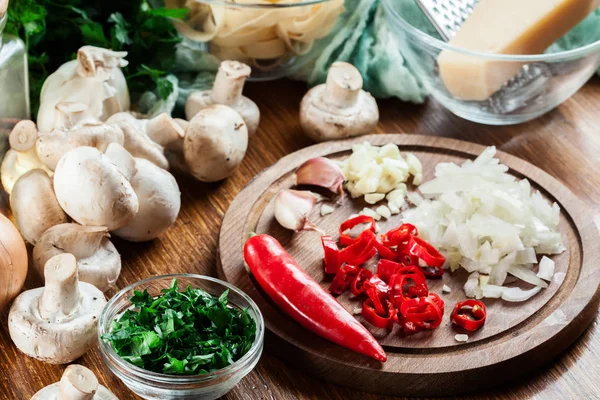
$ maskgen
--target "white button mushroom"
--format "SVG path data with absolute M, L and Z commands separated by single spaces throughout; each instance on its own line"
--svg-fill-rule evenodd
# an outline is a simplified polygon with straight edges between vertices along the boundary
M 250 99 L 242 95 L 245 80 L 250 76 L 251 68 L 247 65 L 237 61 L 223 61 L 220 65 L 212 90 L 200 91 L 196 91 L 191 93 L 186 102 L 185 109 L 186 117 L 189 121 L 200 111 L 214 104 L 220 104 L 229 106 L 238 112 L 242 117 L 246 123 L 249 135 L 253 135 L 258 128 L 260 117 L 260 112 L 258 106 Z
M 302 128 L 307 136 L 318 142 L 332 140 L 373 133 L 379 119 L 379 113 L 375 99 L 367 92 L 361 89 L 363 81 L 359 71 L 351 64 L 344 62 L 334 62 L 329 70 L 326 83 L 312 88 L 303 98 L 300 108 L 300 120 Z
M 124 135 L 122 130 L 116 125 L 97 122 L 95 123 L 87 123 L 81 126 L 76 126 L 72 129 L 55 129 L 50 132 L 40 133 L 36 143 L 37 154 L 41 160 L 49 169 L 54 170 L 60 158 L 68 151 L 81 146 L 86 146 L 95 147 L 103 153 L 110 143 L 124 144 Z
M 69 151 L 62 157 L 57 165 L 54 176 L 54 187 L 59 204 L 70 217 L 82 225 L 105 226 L 110 230 L 118 229 L 130 222 L 138 212 L 139 206 L 138 199 L 130 183 L 113 162 L 105 155 L 95 148 L 83 146 Z
M 33 169 L 40 168 L 50 172 L 41 161 L 37 155 L 35 146 L 38 134 L 35 123 L 29 120 L 24 120 L 17 123 L 9 135 L 9 143 L 11 148 L 5 155 L 0 168 L 0 176 L 2 185 L 7 193 L 10 194 L 15 183 L 18 178 L 25 173 Z
M 61 207 L 54 192 L 51 179 L 45 171 L 41 169 L 35 169 L 26 173 L 19 178 L 15 184 L 10 196 L 10 205 L 15 219 L 16 225 L 25 240 L 30 243 L 35 245 L 44 232 L 49 228 L 56 225 L 67 222 L 67 216 Z
M 112 115 L 106 122 L 108 124 L 114 124 L 120 127 L 124 134 L 124 148 L 134 157 L 146 159 L 163 169 L 169 169 L 169 164 L 167 159 L 164 154 L 164 148 L 159 144 L 151 139 L 147 132 L 148 120 L 139 120 L 129 113 L 123 112 Z M 168 125 L 171 133 L 163 133 L 161 137 L 174 137 L 173 132 L 177 135 L 183 135 L 183 132 L 176 123 Z M 159 120 L 157 124 L 150 124 L 154 127 L 161 126 L 162 122 Z M 163 122 L 164 118 L 159 116 Z
M 217 104 L 204 109 L 194 116 L 190 122 L 185 135 L 183 147 L 185 162 L 191 174 L 200 181 L 213 182 L 227 178 L 243 160 L 248 144 L 248 130 L 240 114 L 231 108 L 227 106 Z
M 133 156 L 122 146 L 116 143 L 111 143 L 109 145 L 104 153 L 109 158 L 112 163 L 116 165 L 119 171 L 129 182 L 137 171 L 135 165 L 135 160 Z
M 45 287 L 25 291 L 15 299 L 9 313 L 9 333 L 16 346 L 26 355 L 51 364 L 63 364 L 68 363 L 82 356 L 96 340 L 98 319 L 106 303 L 103 293 L 91 284 L 79 282 L 76 259 L 72 254 L 64 253 L 51 258 L 45 265 Z
M 137 242 L 152 240 L 164 233 L 176 221 L 181 205 L 181 197 L 179 188 L 175 179 L 169 172 L 158 167 L 145 159 L 135 158 L 135 167 L 137 171 L 130 181 L 133 188 L 139 200 L 139 211 L 130 223 L 112 232 L 125 240 Z
M 67 367 L 64 372 L 60 381 L 43 388 L 34 395 L 30 400 L 119 400 L 116 396 L 104 386 L 100 385 L 96 377 L 91 370 L 81 365 L 73 364 Z
M 70 253 L 76 256 L 80 280 L 91 284 L 104 292 L 113 286 L 119 276 L 121 269 L 121 258 L 116 248 L 109 239 L 109 235 L 107 227 L 83 226 L 73 223 L 67 223 L 54 226 L 46 231 L 37 242 L 33 250 L 33 265 L 40 276 L 44 277 L 44 267 L 49 259 L 59 254 Z

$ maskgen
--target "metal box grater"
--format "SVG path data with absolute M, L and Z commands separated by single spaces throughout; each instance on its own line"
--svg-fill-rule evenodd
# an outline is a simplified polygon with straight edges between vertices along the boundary
M 456 32 L 467 18 L 472 12 L 474 6 L 478 0 L 416 0 L 416 2 L 444 40 L 447 41 L 454 36 Z

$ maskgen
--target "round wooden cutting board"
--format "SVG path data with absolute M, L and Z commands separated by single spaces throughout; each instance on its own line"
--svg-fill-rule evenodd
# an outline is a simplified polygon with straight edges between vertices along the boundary
M 525 375 L 550 360 L 572 343 L 590 323 L 597 309 L 600 274 L 600 240 L 597 226 L 585 206 L 562 184 L 538 168 L 518 158 L 499 152 L 497 156 L 519 180 L 525 178 L 551 202 L 557 202 L 562 210 L 559 226 L 567 251 L 554 258 L 557 274 L 548 287 L 526 302 L 514 304 L 498 300 L 485 299 L 489 316 L 483 329 L 469 335 L 469 342 L 459 343 L 453 337 L 458 333 L 466 333 L 451 326 L 449 315 L 455 303 L 465 299 L 462 288 L 467 276 L 466 272 L 446 273 L 442 280 L 429 280 L 430 290 L 439 294 L 445 302 L 444 322 L 438 329 L 406 337 L 398 334 L 397 327 L 391 332 L 367 326 L 384 347 L 388 355 L 388 362 L 380 363 L 331 343 L 306 330 L 279 310 L 260 289 L 245 268 L 243 258 L 243 245 L 250 232 L 267 233 L 277 238 L 304 269 L 326 289 L 332 278 L 324 275 L 320 237 L 316 232 L 293 233 L 280 227 L 273 217 L 274 197 L 279 191 L 294 186 L 294 170 L 308 159 L 319 155 L 341 160 L 349 155 L 353 144 L 368 140 L 372 145 L 397 144 L 402 152 L 412 152 L 422 161 L 425 181 L 433 178 L 435 165 L 441 162 L 460 162 L 474 158 L 484 150 L 483 146 L 444 138 L 399 134 L 365 136 L 349 140 L 318 144 L 288 155 L 259 175 L 242 190 L 229 207 L 220 232 L 219 257 L 221 277 L 248 293 L 260 307 L 270 334 L 266 339 L 267 345 L 292 367 L 297 367 L 325 380 L 367 391 L 386 394 L 423 396 L 456 394 L 485 389 Z M 321 218 L 318 205 L 309 218 L 335 239 L 340 223 L 366 206 L 375 207 L 346 196 L 341 205 L 329 201 L 337 209 L 331 214 Z M 361 308 L 361 301 L 346 293 L 337 299 L 352 313 Z M 401 223 L 400 215 L 378 222 L 383 233 Z M 451 288 L 451 293 L 441 294 L 444 283 Z M 366 267 L 374 269 L 376 260 Z M 355 315 L 363 323 L 361 315 Z

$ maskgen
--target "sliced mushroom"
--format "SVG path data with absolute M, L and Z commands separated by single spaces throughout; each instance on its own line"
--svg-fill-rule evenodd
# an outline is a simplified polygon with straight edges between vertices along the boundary
M 93 125 L 89 124 L 69 130 L 60 130 L 56 129 L 50 132 L 40 134 L 36 144 L 37 153 L 41 160 L 49 169 L 54 170 L 60 158 L 68 151 L 81 146 L 87 146 L 94 147 L 104 153 L 110 143 L 124 144 L 124 138 L 123 131 L 116 125 L 98 123 Z
M 135 161 L 136 173 L 131 180 L 131 184 L 139 200 L 139 211 L 132 221 L 112 233 L 126 240 L 137 242 L 152 240 L 164 233 L 176 221 L 181 205 L 181 195 L 175 178 L 167 171 L 158 167 L 145 159 L 136 158 Z
M 7 193 L 10 194 L 15 183 L 20 176 L 33 169 L 40 168 L 50 173 L 50 172 L 40 160 L 36 152 L 35 144 L 37 139 L 38 133 L 35 123 L 29 120 L 24 120 L 17 123 L 9 135 L 9 143 L 11 148 L 5 155 L 0 168 L 0 176 L 2 185 Z
M 15 299 L 9 313 L 9 333 L 16 346 L 26 355 L 51 364 L 63 364 L 71 362 L 84 354 L 96 340 L 98 319 L 106 303 L 103 293 L 91 284 L 79 282 L 76 258 L 71 254 L 65 253 L 52 257 L 45 265 L 45 287 L 25 291 Z
M 59 382 L 47 386 L 36 393 L 30 400 L 119 400 L 116 396 L 104 386 L 100 385 L 96 377 L 91 370 L 81 365 L 73 364 L 66 368 Z
M 16 225 L 25 240 L 30 243 L 35 245 L 44 232 L 53 226 L 67 222 L 67 216 L 59 204 L 52 185 L 52 180 L 44 170 L 40 169 L 35 169 L 26 173 L 19 178 L 15 184 L 10 196 L 10 203 L 11 209 L 15 218 Z
M 129 223 L 134 217 L 138 211 L 139 205 L 138 199 L 130 183 L 113 162 L 105 155 L 95 148 L 82 146 L 68 152 L 62 157 L 57 165 L 54 176 L 54 185 L 57 199 L 60 205 L 69 216 L 82 225 L 105 226 L 110 230 L 117 229 Z
M 191 120 L 185 135 L 183 148 L 185 162 L 191 174 L 200 181 L 213 182 L 224 179 L 230 175 L 243 159 L 248 145 L 248 132 L 242 117 L 230 107 L 216 104 L 202 110 Z
M 373 133 L 379 119 L 379 111 L 375 100 L 369 93 L 362 90 L 363 81 L 359 71 L 353 65 L 343 62 L 334 62 L 329 70 L 326 83 L 312 88 L 303 98 L 300 108 L 300 119 L 301 125 L 306 135 L 318 142 L 332 140 Z
M 260 118 L 260 112 L 258 106 L 250 99 L 242 95 L 245 80 L 250 76 L 251 68 L 247 65 L 237 61 L 223 61 L 220 65 L 212 90 L 196 91 L 191 93 L 186 102 L 185 109 L 186 117 L 189 121 L 200 111 L 214 104 L 220 104 L 229 106 L 238 112 L 245 121 L 249 135 L 253 135 L 256 131 L 258 127 Z
M 134 157 L 146 159 L 158 166 L 164 169 L 169 169 L 169 164 L 164 154 L 164 150 L 163 146 L 151 139 L 147 131 L 148 126 L 152 127 L 151 131 L 155 138 L 163 143 L 167 143 L 171 140 L 177 140 L 176 137 L 182 137 L 184 133 L 182 129 L 174 122 L 168 123 L 169 117 L 159 115 L 154 123 L 149 125 L 149 120 L 139 120 L 129 113 L 123 112 L 111 116 L 106 123 L 118 125 L 123 130 L 124 136 L 124 147 Z M 166 127 L 165 132 L 157 133 L 160 127 Z
M 113 286 L 119 276 L 121 269 L 121 258 L 116 248 L 109 239 L 110 235 L 106 227 L 84 226 L 74 223 L 66 223 L 52 227 L 45 232 L 38 241 L 33 250 L 33 265 L 40 276 L 44 277 L 44 267 L 49 259 L 59 254 L 70 253 L 76 256 L 80 281 L 90 283 L 104 292 Z

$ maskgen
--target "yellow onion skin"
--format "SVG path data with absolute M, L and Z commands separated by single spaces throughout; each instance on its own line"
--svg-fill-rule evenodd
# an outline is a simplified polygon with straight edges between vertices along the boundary
M 8 218 L 0 213 L 0 310 L 1 312 L 16 296 L 21 290 L 27 274 L 28 264 L 27 250 L 24 242 L 18 230 Z

